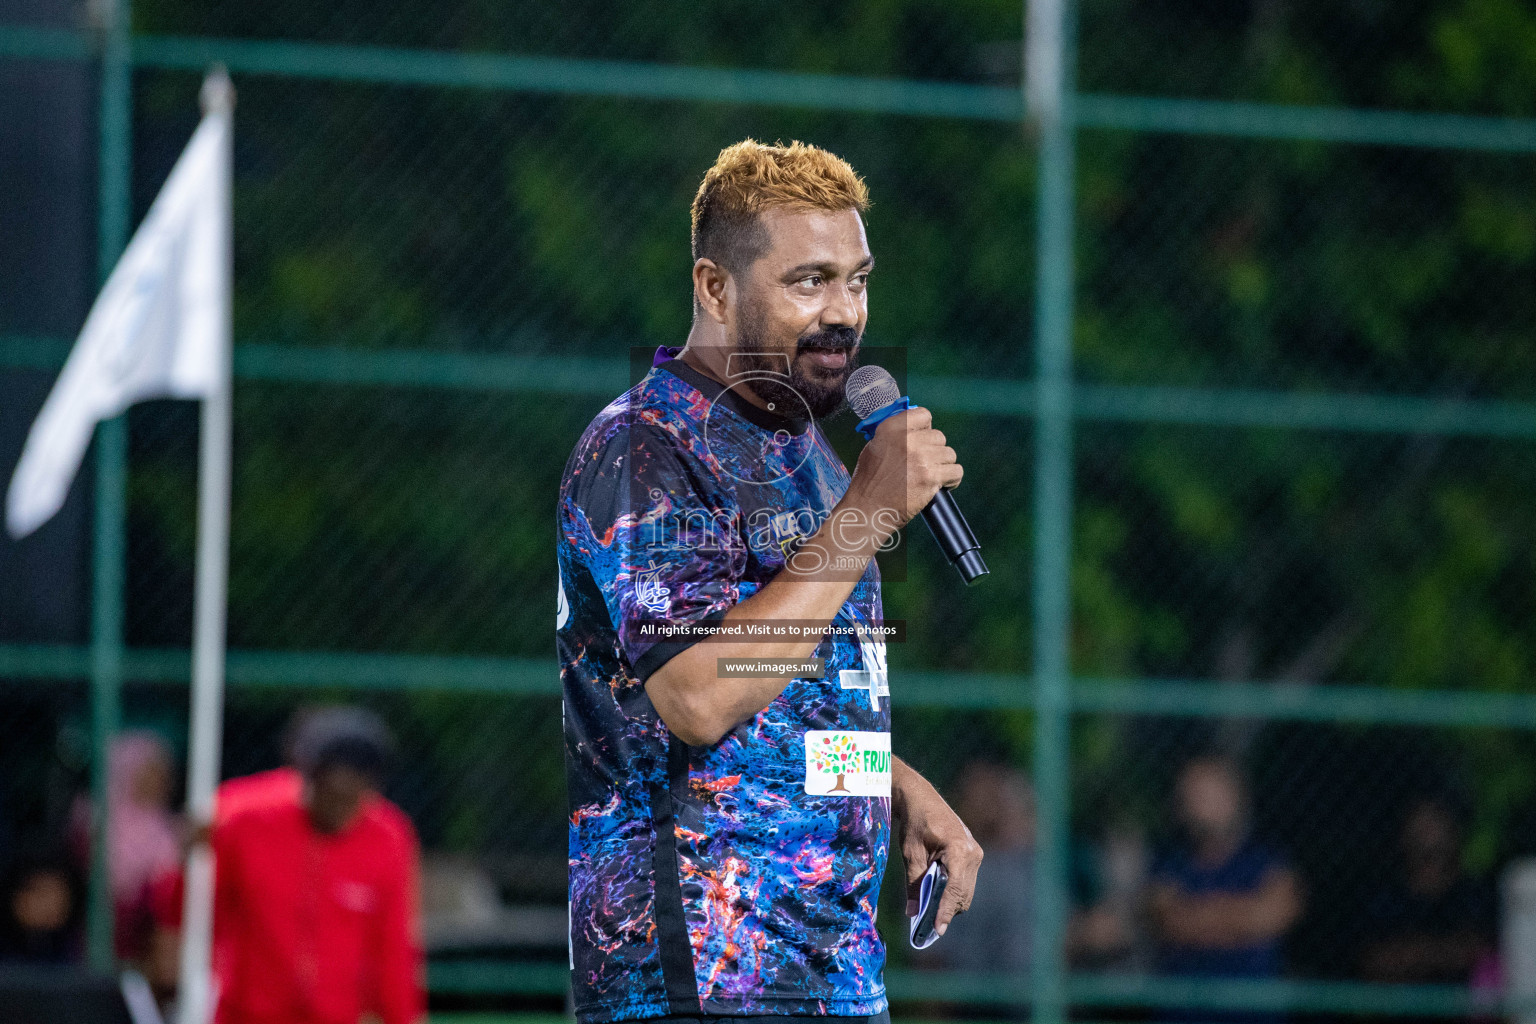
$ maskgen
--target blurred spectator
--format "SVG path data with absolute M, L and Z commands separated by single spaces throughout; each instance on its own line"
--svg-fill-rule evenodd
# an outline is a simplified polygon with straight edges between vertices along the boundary
M 300 724 L 291 750 L 296 766 L 229 781 L 220 787 L 211 838 L 216 864 L 214 967 L 220 991 L 217 1024 L 355 1024 L 371 1013 L 384 1024 L 414 1024 L 425 1017 L 425 990 L 418 903 L 419 854 L 414 829 L 404 814 L 379 793 L 391 746 L 386 728 L 373 714 L 353 708 L 329 708 L 310 713 Z
M 7 874 L 4 889 L 4 918 L 0 925 L 0 962 L 42 964 L 76 963 L 81 957 L 83 905 L 80 882 L 66 857 L 49 853 L 27 855 L 19 858 Z
M 1034 890 L 1036 847 L 1036 806 L 1034 789 L 1025 774 L 1000 761 L 977 759 L 963 766 L 957 785 L 956 810 L 986 852 L 972 907 L 953 921 L 940 942 L 912 959 L 921 966 L 976 973 L 1008 973 L 1027 978 L 1032 968 Z M 1086 848 L 1074 850 L 1073 887 L 1076 902 L 1092 904 L 1075 912 L 1068 923 L 1068 957 L 1100 968 L 1121 963 L 1131 950 L 1135 899 L 1146 874 L 1137 835 L 1113 829 L 1102 849 L 1091 859 Z M 1028 1006 L 1026 989 L 1016 1008 Z M 1126 874 L 1132 879 L 1127 893 Z
M 1144 971 L 1148 958 L 1148 943 L 1141 912 L 1149 870 L 1149 860 L 1144 835 L 1133 821 L 1114 822 L 1098 842 L 1084 846 L 1076 860 L 1074 890 L 1079 908 L 1068 923 L 1068 956 L 1074 965 L 1091 971 Z
M 1281 968 L 1280 940 L 1300 914 L 1302 902 L 1296 877 L 1285 862 L 1250 836 L 1248 800 L 1240 769 L 1229 757 L 1201 755 L 1185 765 L 1178 776 L 1175 798 L 1177 820 L 1184 841 L 1157 860 L 1152 873 L 1149 903 L 1160 971 L 1171 975 L 1211 978 L 1262 978 L 1278 976 Z M 1237 1020 L 1232 1015 L 1203 1015 L 1205 1019 Z
M 955 809 L 986 853 L 971 908 L 953 920 L 942 938 L 923 956 L 913 957 L 918 962 L 952 970 L 1027 975 L 1031 968 L 1032 904 L 1035 855 L 1035 799 L 1032 787 L 1025 775 L 1002 763 L 975 759 L 962 768 Z
M 1360 970 L 1365 979 L 1380 982 L 1469 984 L 1480 962 L 1491 956 L 1496 947 L 1496 898 L 1492 887 L 1472 879 L 1462 868 L 1462 826 L 1454 806 L 1444 798 L 1430 796 L 1409 804 L 1398 838 L 1399 860 L 1394 874 L 1368 905 Z
M 118 958 L 137 961 L 148 952 L 154 925 L 151 909 L 152 889 L 161 877 L 179 871 L 182 849 L 182 830 L 179 818 L 170 809 L 174 783 L 172 754 L 162 738 L 150 731 L 133 731 L 120 734 L 111 744 L 108 757 L 109 865 L 115 914 L 115 947 Z M 82 867 L 89 866 L 92 808 L 89 800 L 83 797 L 75 804 L 72 827 L 74 842 Z

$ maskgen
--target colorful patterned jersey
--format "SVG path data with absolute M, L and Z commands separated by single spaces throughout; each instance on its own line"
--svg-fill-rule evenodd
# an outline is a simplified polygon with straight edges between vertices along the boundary
M 878 569 L 872 560 L 812 656 L 825 659 L 824 675 L 793 680 L 768 706 L 710 747 L 692 747 L 670 734 L 648 698 L 644 682 L 658 667 L 699 639 L 676 630 L 715 621 L 773 579 L 800 539 L 814 533 L 849 485 L 849 473 L 814 423 L 770 414 L 662 350 L 644 379 L 593 419 L 567 462 L 558 505 L 560 588 L 556 635 L 562 675 L 569 801 L 571 967 L 578 1020 L 585 1024 L 677 1014 L 862 1016 L 884 1012 L 883 948 L 874 916 L 890 838 L 890 721 L 883 641 L 859 637 L 862 626 L 883 622 Z

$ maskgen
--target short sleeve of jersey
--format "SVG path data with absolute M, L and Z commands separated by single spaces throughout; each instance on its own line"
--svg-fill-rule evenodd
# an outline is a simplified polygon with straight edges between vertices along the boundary
M 670 636 L 667 627 L 682 624 L 702 625 L 719 621 L 740 598 L 739 583 L 746 570 L 747 552 L 732 491 L 694 447 L 703 443 L 688 432 L 622 418 L 608 425 L 600 439 L 592 443 L 571 496 L 604 556 L 590 564 L 622 648 L 642 684 L 661 665 L 699 640 L 697 634 Z

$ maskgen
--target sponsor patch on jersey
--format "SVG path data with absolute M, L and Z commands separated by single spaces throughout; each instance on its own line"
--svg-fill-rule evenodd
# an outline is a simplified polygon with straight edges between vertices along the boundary
M 805 790 L 807 794 L 821 796 L 846 796 L 891 797 L 891 735 L 887 732 L 844 730 L 828 731 L 814 730 L 805 734 L 806 773 Z

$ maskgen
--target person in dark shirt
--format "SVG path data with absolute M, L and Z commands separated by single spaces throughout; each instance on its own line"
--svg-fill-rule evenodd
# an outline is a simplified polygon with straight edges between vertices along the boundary
M 1280 856 L 1252 838 L 1249 828 L 1248 799 L 1239 767 L 1229 758 L 1208 754 L 1189 761 L 1179 773 L 1175 795 L 1176 813 L 1185 841 L 1157 858 L 1152 871 L 1149 900 L 1159 970 L 1168 975 L 1208 978 L 1264 978 L 1277 976 L 1281 969 L 1281 939 L 1301 913 L 1302 900 L 1295 874 Z M 1230 1015 L 1202 1014 L 1200 1020 L 1239 1020 Z
M 1491 887 L 1470 877 L 1461 866 L 1462 838 L 1458 816 L 1449 801 L 1434 795 L 1414 800 L 1404 816 L 1399 837 L 1399 865 L 1396 875 L 1384 885 L 1367 905 L 1364 943 L 1360 959 L 1360 974 L 1366 979 L 1379 982 L 1468 984 L 1478 962 L 1494 950 L 1496 927 L 1495 897 Z

